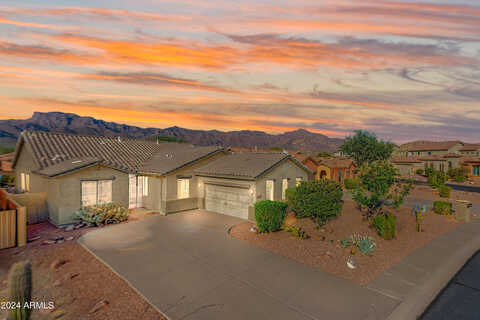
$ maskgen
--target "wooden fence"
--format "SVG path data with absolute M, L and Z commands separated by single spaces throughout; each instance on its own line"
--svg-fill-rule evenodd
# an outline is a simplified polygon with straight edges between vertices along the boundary
M 27 223 L 26 219 L 27 215 L 26 208 L 19 205 L 17 202 L 10 198 L 9 194 L 4 190 L 0 188 L 0 249 L 8 248 L 16 246 L 23 246 L 26 244 L 27 236 Z

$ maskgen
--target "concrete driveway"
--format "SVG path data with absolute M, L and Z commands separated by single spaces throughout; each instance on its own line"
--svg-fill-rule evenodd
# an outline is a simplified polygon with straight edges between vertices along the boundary
M 262 319 L 385 319 L 400 301 L 377 292 L 261 249 L 228 236 L 229 227 L 244 221 L 236 218 L 197 210 L 166 216 L 151 216 L 139 221 L 100 229 L 86 234 L 79 240 L 82 244 L 127 281 L 151 303 L 170 319 Z

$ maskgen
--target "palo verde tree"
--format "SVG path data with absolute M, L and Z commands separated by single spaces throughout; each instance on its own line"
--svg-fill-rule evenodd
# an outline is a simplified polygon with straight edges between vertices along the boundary
M 394 150 L 394 143 L 386 142 L 377 138 L 375 134 L 367 131 L 360 130 L 356 130 L 354 135 L 347 137 L 341 148 L 342 153 L 354 160 L 358 168 L 365 164 L 369 164 L 375 161 L 382 160 L 388 160 L 391 156 Z
M 400 179 L 400 175 L 397 169 L 388 161 L 376 161 L 369 165 L 364 164 L 360 170 L 360 176 L 361 184 L 354 190 L 353 199 L 365 212 L 364 214 L 367 219 L 387 213 L 386 207 L 398 208 L 403 202 L 410 192 L 413 182 L 410 180 L 404 181 Z

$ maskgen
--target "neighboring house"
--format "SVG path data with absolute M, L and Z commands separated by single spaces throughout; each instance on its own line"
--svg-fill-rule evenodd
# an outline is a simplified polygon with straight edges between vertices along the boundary
M 314 180 L 318 167 L 318 162 L 311 156 L 298 152 L 292 154 L 295 158 L 296 159 L 312 171 L 312 173 L 309 177 L 309 180 Z
M 418 141 L 405 144 L 400 146 L 395 152 L 396 156 L 409 157 L 415 157 L 438 156 L 445 156 L 443 155 L 458 153 L 459 151 L 464 145 L 461 141 L 444 141 L 438 142 L 422 141 Z
M 463 156 L 474 156 L 479 157 L 480 155 L 480 144 L 465 144 L 461 149 L 460 147 L 459 153 Z
M 166 214 L 170 212 L 198 207 L 195 183 L 191 182 L 193 169 L 211 159 L 224 155 L 225 150 L 215 147 L 194 147 L 188 144 L 162 143 L 126 139 L 75 135 L 34 131 L 24 131 L 19 138 L 13 163 L 16 173 L 16 189 L 23 192 L 45 192 L 50 221 L 57 225 L 70 223 L 75 219 L 74 212 L 83 206 L 112 202 L 131 208 L 144 207 Z M 138 173 L 141 168 L 144 175 Z
M 4 154 L 0 155 L 0 174 L 8 174 L 13 172 L 12 165 L 12 163 L 15 153 L 7 153 L 9 154 Z
M 467 158 L 469 157 L 465 157 L 463 158 L 462 159 L 462 163 L 463 167 L 467 169 L 467 172 L 468 178 L 479 179 L 480 179 L 480 157 L 473 157 Z
M 286 189 L 294 187 L 302 181 L 306 181 L 312 172 L 292 156 L 286 153 L 267 153 L 241 152 L 239 153 L 232 153 L 195 170 L 196 177 L 197 175 L 200 198 L 203 198 L 203 207 L 207 210 L 235 216 L 246 219 L 254 219 L 253 204 L 260 200 L 277 200 L 281 201 L 286 199 Z
M 423 161 L 418 160 L 414 158 L 408 158 L 405 157 L 401 158 L 392 158 L 391 162 L 399 171 L 400 175 L 405 176 L 411 176 L 415 175 L 417 170 L 420 169 L 424 170 L 424 165 Z
M 356 167 L 354 163 L 351 159 L 343 158 L 332 157 L 330 158 L 318 158 L 317 162 L 319 163 L 316 174 L 316 179 L 329 179 L 337 182 L 343 185 L 346 178 L 354 178 L 356 175 Z

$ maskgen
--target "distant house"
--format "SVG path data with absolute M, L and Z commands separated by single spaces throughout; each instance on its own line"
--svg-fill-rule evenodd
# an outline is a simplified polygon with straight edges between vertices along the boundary
M 8 174 L 13 172 L 12 164 L 15 153 L 7 153 L 9 154 L 4 154 L 0 155 L 0 174 Z
M 449 154 L 454 154 L 459 152 L 459 150 L 465 145 L 460 141 L 443 141 L 439 142 L 423 141 L 418 141 L 405 144 L 400 146 L 395 152 L 396 156 L 409 157 L 416 157 L 437 156 L 441 156 Z
M 463 167 L 467 169 L 467 174 L 469 178 L 474 179 L 480 179 L 480 157 L 466 157 L 462 158 L 462 163 Z
M 459 153 L 463 156 L 475 156 L 479 157 L 480 155 L 480 144 L 465 144 L 461 149 L 460 147 Z
M 423 161 L 421 161 L 415 158 L 400 157 L 398 158 L 392 158 L 391 161 L 394 166 L 399 170 L 400 175 L 405 176 L 411 176 L 415 175 L 417 170 L 421 169 L 424 170 L 424 165 Z
M 210 211 L 237 216 L 241 218 L 254 220 L 253 204 L 257 201 L 264 200 L 286 201 L 286 189 L 294 187 L 314 173 L 288 153 L 274 153 L 236 152 L 215 160 L 195 170 L 195 174 L 198 178 L 200 197 L 204 199 L 202 208 Z
M 354 178 L 356 175 L 356 167 L 352 159 L 345 158 L 332 157 L 330 158 L 317 158 L 318 165 L 316 175 L 316 179 L 329 179 L 337 182 L 343 185 L 346 178 Z

